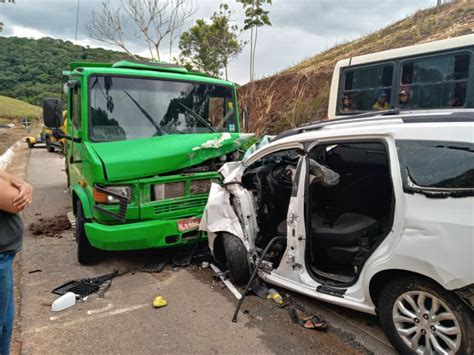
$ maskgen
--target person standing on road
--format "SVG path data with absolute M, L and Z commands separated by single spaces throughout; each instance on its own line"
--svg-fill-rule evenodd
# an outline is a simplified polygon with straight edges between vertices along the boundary
M 4 172 L 0 171 L 0 355 L 8 355 L 10 351 L 10 346 L 13 329 L 14 312 L 13 279 L 13 262 L 15 255 L 21 248 L 23 235 L 23 224 L 21 219 L 19 213 L 30 205 L 32 200 L 32 186 L 25 182 L 14 178 L 10 175 Z

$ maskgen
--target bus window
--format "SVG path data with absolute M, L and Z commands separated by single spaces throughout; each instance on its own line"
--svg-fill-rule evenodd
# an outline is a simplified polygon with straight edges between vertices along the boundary
M 417 109 L 434 108 L 461 107 L 465 105 L 469 71 L 470 54 L 451 54 L 449 55 L 423 58 L 409 62 L 403 64 L 402 68 L 399 91 L 400 97 L 400 107 Z M 401 101 L 402 94 L 406 94 L 407 98 L 404 102 Z
M 383 64 L 376 66 L 372 65 L 368 67 L 362 67 L 355 69 L 347 70 L 343 73 L 344 77 L 344 89 L 339 101 L 339 113 L 347 113 L 359 111 L 384 110 L 393 106 L 390 102 L 392 88 L 393 68 L 393 64 Z

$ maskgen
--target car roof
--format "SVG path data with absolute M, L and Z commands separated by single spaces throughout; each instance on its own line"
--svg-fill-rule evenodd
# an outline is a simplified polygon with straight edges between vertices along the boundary
M 369 117 L 353 117 L 345 119 L 337 119 L 320 121 L 283 132 L 273 139 L 272 142 L 253 153 L 246 161 L 253 161 L 256 156 L 263 156 L 269 152 L 293 146 L 300 142 L 307 142 L 339 140 L 368 139 L 384 137 L 391 137 L 397 140 L 433 140 L 459 142 L 474 142 L 474 109 L 442 110 L 438 110 L 398 113 L 390 115 L 376 114 Z

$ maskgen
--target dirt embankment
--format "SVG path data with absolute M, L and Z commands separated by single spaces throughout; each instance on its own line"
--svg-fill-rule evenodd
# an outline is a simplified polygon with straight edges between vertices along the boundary
M 395 23 L 378 32 L 373 33 L 351 42 L 337 46 L 305 61 L 287 70 L 269 77 L 247 84 L 239 89 L 239 101 L 241 109 L 247 109 L 249 115 L 249 132 L 255 132 L 259 135 L 277 133 L 285 129 L 296 127 L 306 122 L 321 118 L 326 118 L 330 84 L 335 63 L 339 60 L 355 56 L 437 40 L 474 33 L 474 4 L 470 1 L 459 1 L 459 2 L 419 11 L 413 15 Z

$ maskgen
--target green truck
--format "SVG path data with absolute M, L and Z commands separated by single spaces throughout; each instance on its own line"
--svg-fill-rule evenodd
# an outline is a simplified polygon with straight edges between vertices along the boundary
M 83 264 L 98 263 L 103 251 L 132 250 L 178 246 L 196 242 L 201 236 L 198 228 L 211 184 L 219 181 L 218 169 L 226 162 L 238 160 L 245 147 L 253 139 L 253 135 L 240 133 L 236 88 L 233 83 L 190 71 L 180 66 L 158 62 L 121 61 L 113 64 L 89 63 L 72 63 L 69 71 L 65 72 L 67 96 L 67 132 L 62 131 L 62 102 L 58 99 L 45 99 L 43 106 L 45 126 L 54 127 L 56 137 L 66 139 L 66 169 L 75 219 L 75 232 L 78 261 Z

